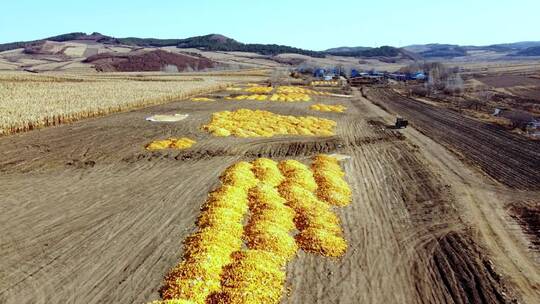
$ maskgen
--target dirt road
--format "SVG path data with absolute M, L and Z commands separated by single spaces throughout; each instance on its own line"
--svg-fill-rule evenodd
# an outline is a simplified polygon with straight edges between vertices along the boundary
M 142 303 L 159 298 L 158 289 L 166 272 L 181 259 L 181 241 L 195 228 L 194 222 L 208 191 L 218 184 L 217 176 L 227 166 L 239 160 L 249 160 L 263 156 L 275 159 L 294 158 L 302 161 L 315 154 L 340 152 L 353 158 L 344 163 L 347 179 L 354 191 L 354 200 L 350 207 L 338 209 L 350 248 L 345 257 L 336 261 L 302 253 L 288 267 L 288 293 L 282 303 L 506 303 L 518 299 L 529 304 L 538 290 L 538 270 L 530 267 L 530 253 L 523 251 L 511 237 L 499 238 L 512 244 L 489 243 L 483 232 L 494 220 L 470 216 L 464 206 L 471 202 L 463 175 L 473 174 L 456 166 L 454 176 L 429 151 L 444 149 L 434 143 L 429 148 L 425 146 L 428 140 L 419 133 L 403 133 L 385 128 L 390 118 L 367 101 L 357 96 L 351 99 L 321 98 L 315 101 L 346 104 L 349 109 L 345 114 L 311 112 L 308 104 L 259 103 L 246 101 L 198 103 L 183 101 L 8 137 L 0 138 L 0 194 L 0 253 L 0 303 Z M 333 137 L 276 137 L 269 139 L 214 138 L 199 130 L 214 111 L 236 109 L 241 107 L 282 113 L 323 116 L 338 121 L 337 135 Z M 148 141 L 169 136 L 187 136 L 199 141 L 192 149 L 181 152 L 147 152 L 142 148 Z M 178 112 L 191 114 L 185 121 L 169 124 L 153 124 L 143 120 L 147 115 Z M 517 255 L 527 259 L 519 265 L 510 265 Z M 526 267 L 526 272 L 518 273 L 519 267 Z M 448 155 L 448 161 L 460 162 Z

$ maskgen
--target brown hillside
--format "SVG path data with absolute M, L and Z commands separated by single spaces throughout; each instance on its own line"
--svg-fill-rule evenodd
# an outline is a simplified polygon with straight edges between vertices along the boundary
M 131 53 L 126 54 L 108 53 L 99 54 L 88 57 L 84 62 L 94 64 L 97 71 L 110 72 L 125 72 L 148 71 L 160 71 L 164 69 L 168 66 L 176 66 L 180 72 L 187 69 L 200 70 L 215 67 L 216 63 L 208 58 L 202 57 L 196 57 L 159 50 L 144 52 L 135 54 Z

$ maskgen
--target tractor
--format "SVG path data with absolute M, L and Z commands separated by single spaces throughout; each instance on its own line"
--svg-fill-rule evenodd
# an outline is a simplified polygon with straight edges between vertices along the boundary
M 408 126 L 408 120 L 405 119 L 401 117 L 397 117 L 396 120 L 394 128 L 396 129 L 400 129 L 405 128 Z

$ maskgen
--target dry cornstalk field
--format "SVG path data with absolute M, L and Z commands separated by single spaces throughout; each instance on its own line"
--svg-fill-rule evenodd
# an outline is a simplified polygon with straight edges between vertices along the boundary
M 205 75 L 171 76 L 150 74 L 137 76 L 132 74 L 116 75 L 48 75 L 11 72 L 0 74 L 0 135 L 7 134 L 70 122 L 82 119 L 154 105 L 160 104 L 222 89 L 244 79 L 239 77 L 237 73 L 217 73 L 209 76 Z M 246 73 L 256 79 L 265 73 L 256 71 Z

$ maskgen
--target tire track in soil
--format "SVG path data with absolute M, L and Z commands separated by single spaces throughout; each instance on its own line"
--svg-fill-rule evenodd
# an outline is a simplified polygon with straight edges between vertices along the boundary
M 348 179 L 354 191 L 354 202 L 350 206 L 338 211 L 344 224 L 346 237 L 351 249 L 341 260 L 331 261 L 303 255 L 290 266 L 288 280 L 293 288 L 292 297 L 285 303 L 505 303 L 510 301 L 501 293 L 506 288 L 491 268 L 481 250 L 473 240 L 470 232 L 460 218 L 459 211 L 453 206 L 451 191 L 424 161 L 414 146 L 406 141 L 393 141 L 377 145 L 353 145 L 354 138 L 359 129 L 355 124 L 348 124 L 341 135 L 346 143 L 342 151 L 353 158 L 344 164 Z M 374 120 L 364 126 L 380 132 L 389 132 Z
M 363 90 L 368 98 L 376 104 L 408 118 L 416 129 L 452 150 L 465 157 L 467 161 L 479 167 L 494 179 L 510 187 L 523 190 L 540 190 L 540 142 L 528 140 L 505 130 L 501 127 L 477 121 L 450 110 L 441 108 L 402 96 L 389 89 L 371 88 Z

